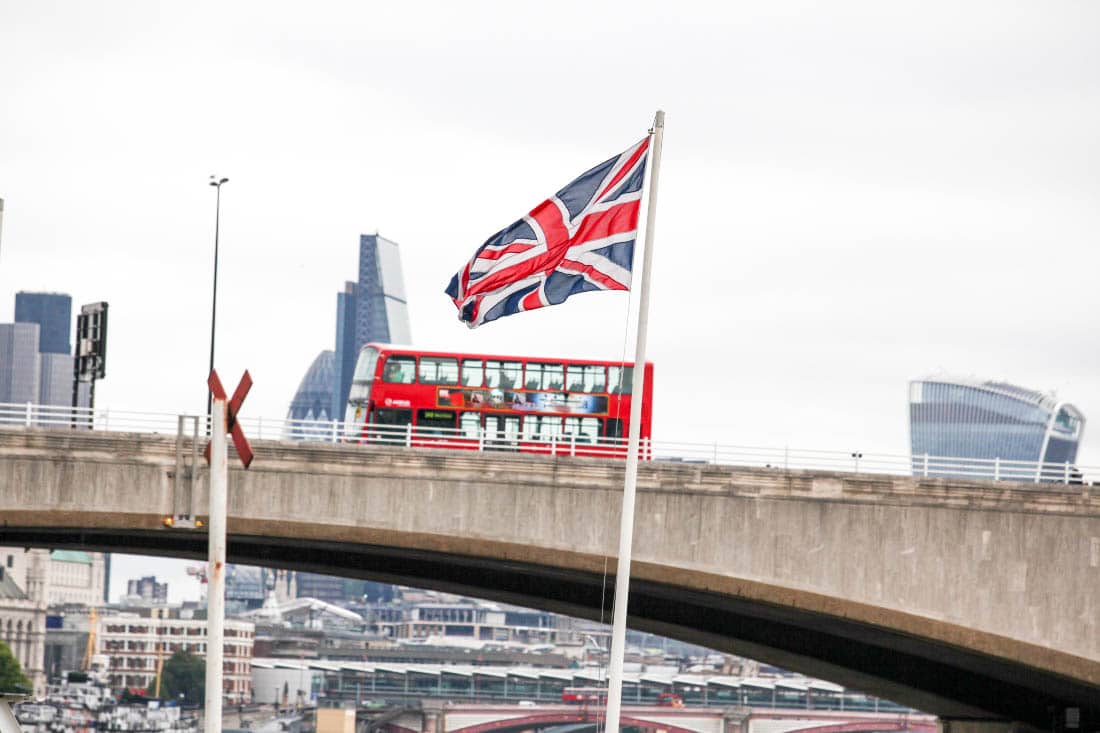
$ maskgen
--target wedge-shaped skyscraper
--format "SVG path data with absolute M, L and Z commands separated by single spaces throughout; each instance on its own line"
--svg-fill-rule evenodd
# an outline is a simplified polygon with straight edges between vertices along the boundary
M 1085 417 L 1076 407 L 1049 394 L 1002 382 L 932 377 L 911 382 L 909 395 L 911 447 L 914 475 L 1061 480 L 1072 473 L 1085 423 Z

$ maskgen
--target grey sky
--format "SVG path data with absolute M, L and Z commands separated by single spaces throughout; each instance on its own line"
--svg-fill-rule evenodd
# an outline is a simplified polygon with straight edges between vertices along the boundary
M 617 358 L 623 353 L 626 295 L 594 294 L 468 332 L 441 289 L 478 244 L 587 168 L 642 137 L 657 106 L 669 114 L 658 218 L 649 356 L 656 363 L 656 438 L 904 454 L 907 449 L 906 382 L 934 371 L 997 378 L 1058 392 L 1100 422 L 1096 315 L 1100 308 L 1100 142 L 1100 5 L 1091 2 L 837 3 L 316 3 L 0 2 L 0 195 L 6 202 L 0 265 L 0 320 L 10 320 L 15 290 L 46 288 L 112 304 L 108 378 L 98 386 L 97 403 L 114 408 L 201 412 L 208 355 L 214 200 L 208 174 L 224 175 L 217 364 L 229 382 L 248 366 L 256 382 L 247 411 L 280 418 L 315 353 L 333 345 L 336 291 L 355 274 L 358 233 L 378 231 L 402 244 L 414 340 L 425 347 Z M 1100 467 L 1099 422 L 1086 431 L 1080 463 Z

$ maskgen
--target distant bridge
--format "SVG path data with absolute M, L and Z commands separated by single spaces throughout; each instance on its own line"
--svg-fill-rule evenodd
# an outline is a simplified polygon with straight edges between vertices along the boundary
M 654 462 L 643 466 L 640 477 L 630 618 L 634 627 L 753 657 L 957 720 L 1017 720 L 1043 728 L 1079 709 L 1083 727 L 1100 718 L 1100 499 L 1089 485 L 1049 486 L 829 472 Z M 495 453 L 257 441 L 254 469 L 230 475 L 230 559 L 442 588 L 586 617 L 599 617 L 601 603 L 610 603 L 622 475 L 620 461 Z M 171 436 L 32 429 L 0 429 L 0 543 L 198 556 L 206 554 L 205 533 L 163 527 L 164 516 L 203 513 L 206 471 L 187 444 Z
M 621 726 L 670 733 L 888 733 L 892 732 L 935 733 L 938 727 L 937 719 L 928 715 L 814 711 L 810 710 L 751 710 L 744 708 L 679 708 L 623 705 Z M 514 733 L 568 725 L 578 731 L 603 729 L 604 712 L 601 708 L 564 705 L 540 705 L 533 707 L 514 705 L 474 705 L 427 702 L 422 711 L 404 713 L 378 729 L 394 733 Z

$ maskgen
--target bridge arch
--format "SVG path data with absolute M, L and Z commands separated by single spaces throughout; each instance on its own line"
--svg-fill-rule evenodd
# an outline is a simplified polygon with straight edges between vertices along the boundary
M 603 722 L 605 716 L 590 709 L 573 713 L 561 711 L 533 713 L 525 716 L 492 721 L 451 730 L 447 733 L 507 733 L 552 725 L 564 725 L 572 723 L 582 723 L 597 724 Z M 633 727 L 643 729 L 659 728 L 670 733 L 698 733 L 698 731 L 662 721 L 661 723 L 645 720 L 623 712 L 620 718 L 622 728 Z
M 936 724 L 929 722 L 906 722 L 893 719 L 885 720 L 863 720 L 841 723 L 814 725 L 786 730 L 784 733 L 884 733 L 908 731 L 912 733 L 935 733 L 937 729 Z

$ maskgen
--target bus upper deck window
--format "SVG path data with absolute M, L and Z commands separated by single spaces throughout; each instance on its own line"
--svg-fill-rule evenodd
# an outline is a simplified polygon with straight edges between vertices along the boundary
M 484 381 L 483 364 L 481 360 L 467 359 L 462 360 L 462 385 L 469 387 L 480 387 L 484 386 Z
M 539 363 L 530 362 L 526 364 L 523 388 L 530 390 L 539 390 L 542 377 L 543 364 Z
M 415 373 L 416 361 L 414 356 L 390 356 L 386 361 L 383 372 L 383 381 L 390 383 L 407 384 L 412 384 L 415 380 Z
M 610 394 L 632 394 L 633 367 L 608 366 L 609 378 L 609 388 L 608 390 Z
M 421 384 L 431 384 L 454 385 L 458 383 L 458 363 L 456 358 L 444 357 L 429 357 L 424 356 L 420 357 L 419 380 Z
M 521 362 L 503 362 L 501 365 L 501 382 L 500 387 L 503 389 L 510 389 L 519 387 L 521 380 L 522 370 L 523 366 Z
M 378 350 L 372 347 L 368 347 L 361 352 L 356 364 L 353 377 L 353 381 L 368 381 L 373 380 L 375 369 L 379 354 Z
M 541 388 L 545 390 L 561 390 L 564 386 L 564 366 L 560 364 L 544 364 L 543 367 Z
M 501 362 L 493 360 L 489 360 L 485 362 L 485 386 L 489 388 L 499 388 L 501 380 Z
M 602 365 L 568 365 L 566 372 L 566 389 L 571 392 L 602 393 L 606 391 L 606 368 Z

